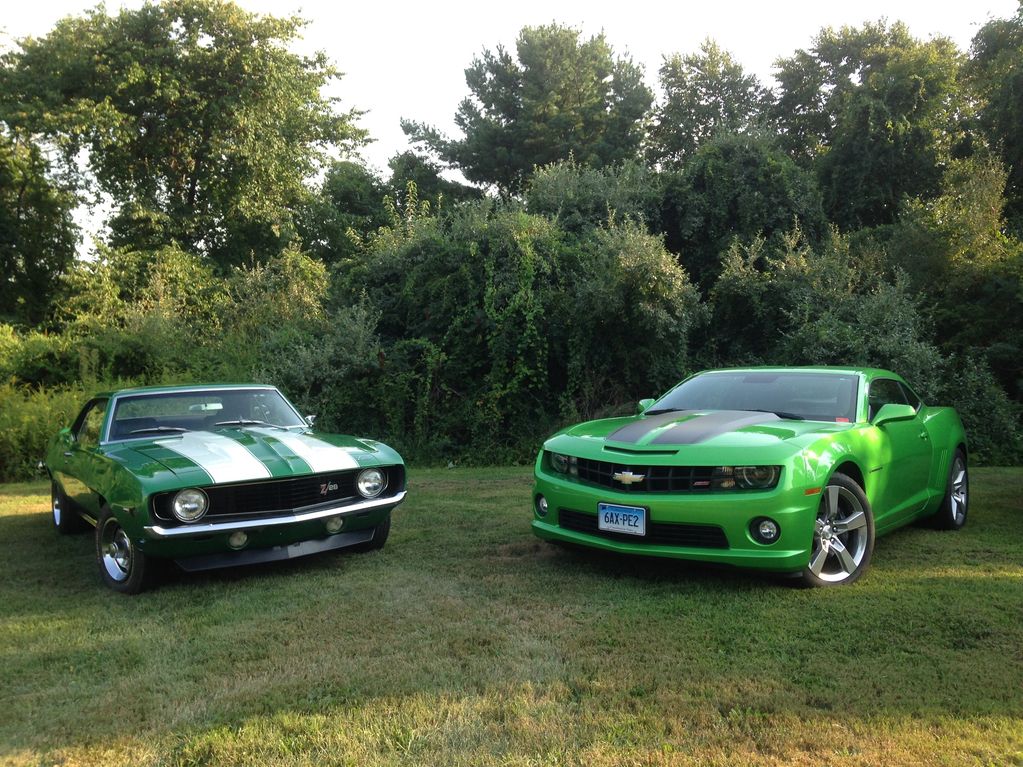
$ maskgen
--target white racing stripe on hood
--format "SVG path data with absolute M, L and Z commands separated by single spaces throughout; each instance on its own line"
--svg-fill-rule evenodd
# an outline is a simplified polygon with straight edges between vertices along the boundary
M 358 468 L 358 464 L 346 450 L 309 435 L 281 430 L 258 428 L 249 428 L 246 430 L 266 438 L 271 438 L 283 444 L 309 465 L 313 473 L 318 473 Z
M 155 441 L 160 445 L 187 458 L 197 464 L 217 483 L 222 483 L 269 478 L 272 474 L 267 467 L 243 445 L 228 437 L 207 432 L 187 432 L 176 438 Z

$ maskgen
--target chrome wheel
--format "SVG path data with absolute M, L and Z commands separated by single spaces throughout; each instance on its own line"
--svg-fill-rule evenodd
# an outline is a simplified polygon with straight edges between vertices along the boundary
M 957 454 L 953 463 L 950 480 L 949 499 L 950 511 L 953 525 L 959 527 L 964 524 L 968 506 L 968 480 L 966 464 L 961 454 Z
M 113 517 L 109 517 L 102 526 L 100 547 L 102 564 L 107 574 L 113 581 L 123 582 L 130 578 L 134 556 L 134 550 L 130 540 L 125 532 Z
M 868 551 L 870 539 L 867 511 L 856 494 L 842 485 L 830 484 L 824 489 L 815 525 L 812 551 L 808 568 L 810 573 L 825 582 L 836 583 L 850 579 L 860 568 Z

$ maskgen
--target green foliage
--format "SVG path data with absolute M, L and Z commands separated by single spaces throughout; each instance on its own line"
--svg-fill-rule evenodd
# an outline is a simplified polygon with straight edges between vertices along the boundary
M 706 39 L 697 54 L 666 56 L 658 73 L 665 100 L 657 106 L 653 125 L 649 132 L 647 154 L 649 160 L 664 167 L 679 168 L 709 139 L 720 133 L 746 133 L 764 123 L 771 96 L 754 75 L 747 74 L 728 52 L 720 48 L 713 40 Z
M 410 182 L 414 183 L 422 199 L 429 201 L 433 210 L 440 210 L 444 205 L 479 199 L 483 195 L 479 189 L 445 179 L 442 175 L 442 167 L 428 158 L 410 151 L 406 151 L 393 156 L 387 164 L 392 173 L 386 185 L 391 196 L 399 196 L 405 192 Z
M 9 135 L 0 124 L 0 318 L 30 325 L 41 323 L 48 316 L 59 279 L 73 261 L 78 229 L 72 220 L 73 196 L 56 185 L 49 176 L 49 166 L 39 148 L 16 133 Z
M 583 165 L 571 158 L 565 161 L 550 164 L 536 170 L 524 194 L 526 206 L 531 213 L 543 215 L 553 219 L 567 231 L 578 232 L 614 221 L 645 224 L 656 220 L 659 197 L 659 182 L 652 172 L 637 162 L 627 162 L 620 165 L 599 169 Z
M 682 172 L 667 176 L 660 223 L 668 246 L 702 286 L 708 287 L 719 272 L 721 256 L 735 236 L 747 243 L 759 235 L 774 240 L 790 229 L 796 220 L 807 235 L 816 238 L 826 229 L 819 193 L 812 174 L 800 168 L 768 139 L 756 136 L 721 135 L 702 146 Z
M 966 68 L 968 81 L 979 100 L 979 123 L 990 144 L 1000 152 L 1003 162 L 1009 170 L 1007 196 L 1007 213 L 1017 233 L 1023 235 L 1023 132 L 1020 127 L 1023 122 L 1023 5 L 1021 3 L 1015 16 L 1005 19 L 992 19 L 982 26 L 973 40 L 970 59 Z
M 616 224 L 579 233 L 568 232 L 552 220 L 508 206 L 479 203 L 443 217 L 421 215 L 404 218 L 369 242 L 363 264 L 354 266 L 343 276 L 352 298 L 365 288 L 369 300 L 380 312 L 381 364 L 376 378 L 368 377 L 367 402 L 372 402 L 387 436 L 412 455 L 488 461 L 523 460 L 531 454 L 536 442 L 562 418 L 588 414 L 613 402 L 635 399 L 677 378 L 685 368 L 688 329 L 699 312 L 695 291 L 661 242 L 633 224 Z M 649 342 L 637 348 L 636 337 Z
M 959 122 L 970 107 L 959 81 L 961 55 L 952 42 L 942 36 L 923 42 L 912 37 L 903 23 L 887 25 L 884 21 L 859 28 L 824 29 L 811 47 L 778 62 L 777 78 L 781 87 L 774 111 L 787 148 L 796 155 L 816 164 L 826 209 L 832 221 L 844 230 L 893 222 L 903 197 L 934 195 L 941 175 L 940 164 L 962 139 Z
M 60 21 L 46 37 L 20 40 L 19 48 L 5 55 L 0 73 L 1 118 L 19 129 L 48 137 L 63 150 L 67 170 L 75 173 L 80 149 L 87 151 L 88 167 L 101 190 L 111 195 L 118 209 L 111 223 L 114 244 L 136 247 L 178 243 L 226 265 L 241 263 L 252 253 L 278 249 L 291 224 L 294 202 L 303 196 L 303 181 L 315 169 L 320 149 L 328 144 L 352 147 L 364 138 L 351 124 L 357 113 L 336 114 L 333 101 L 319 92 L 337 74 L 321 54 L 307 59 L 287 50 L 302 28 L 301 19 L 251 15 L 232 3 L 213 0 L 168 0 L 109 16 L 103 8 Z
M 362 164 L 350 161 L 334 161 L 327 171 L 323 183 L 317 192 L 309 197 L 298 218 L 297 229 L 304 248 L 313 256 L 328 264 L 351 257 L 357 249 L 359 240 L 386 223 L 386 213 L 382 200 L 386 192 L 384 184 Z
M 0 381 L 0 481 L 6 482 L 38 476 L 37 463 L 45 457 L 48 442 L 60 427 L 69 425 L 88 395 L 81 385 L 68 387 L 32 388 Z
M 574 156 L 580 163 L 600 167 L 636 157 L 642 140 L 642 120 L 652 102 L 652 94 L 642 81 L 642 70 L 627 58 L 616 58 L 603 34 L 581 41 L 580 31 L 555 24 L 521 29 L 516 44 L 515 56 L 499 45 L 495 52 L 486 48 L 466 71 L 466 81 L 471 94 L 460 104 L 454 120 L 464 135 L 461 139 L 446 139 L 433 128 L 410 121 L 403 121 L 403 128 L 413 141 L 462 171 L 469 181 L 494 185 L 504 191 L 521 191 L 534 168 Z

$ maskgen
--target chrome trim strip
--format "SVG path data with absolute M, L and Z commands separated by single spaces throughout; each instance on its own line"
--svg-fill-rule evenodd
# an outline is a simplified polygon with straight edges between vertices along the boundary
M 185 538 L 232 532 L 234 531 L 299 523 L 335 516 L 347 516 L 358 512 L 397 506 L 406 498 L 406 490 L 393 496 L 380 498 L 308 512 L 275 517 L 238 521 L 226 523 L 211 523 L 168 528 L 158 525 L 146 526 L 143 530 L 151 537 L 160 539 L 173 538 Z

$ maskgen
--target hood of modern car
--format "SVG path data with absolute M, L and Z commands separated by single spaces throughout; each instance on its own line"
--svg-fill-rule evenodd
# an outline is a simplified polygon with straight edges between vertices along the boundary
M 169 472 L 188 484 L 228 483 L 348 470 L 370 465 L 400 461 L 400 457 L 377 443 L 343 435 L 284 430 L 271 427 L 236 427 L 207 431 L 194 431 L 114 444 L 110 455 L 141 477 L 153 477 L 157 474 Z
M 687 457 L 697 463 L 720 460 L 737 451 L 757 454 L 764 460 L 780 460 L 822 437 L 847 431 L 852 424 L 784 419 L 773 413 L 723 410 L 687 410 L 590 421 L 569 428 L 551 438 L 544 447 L 585 457 L 622 461 L 625 455 L 677 458 Z

